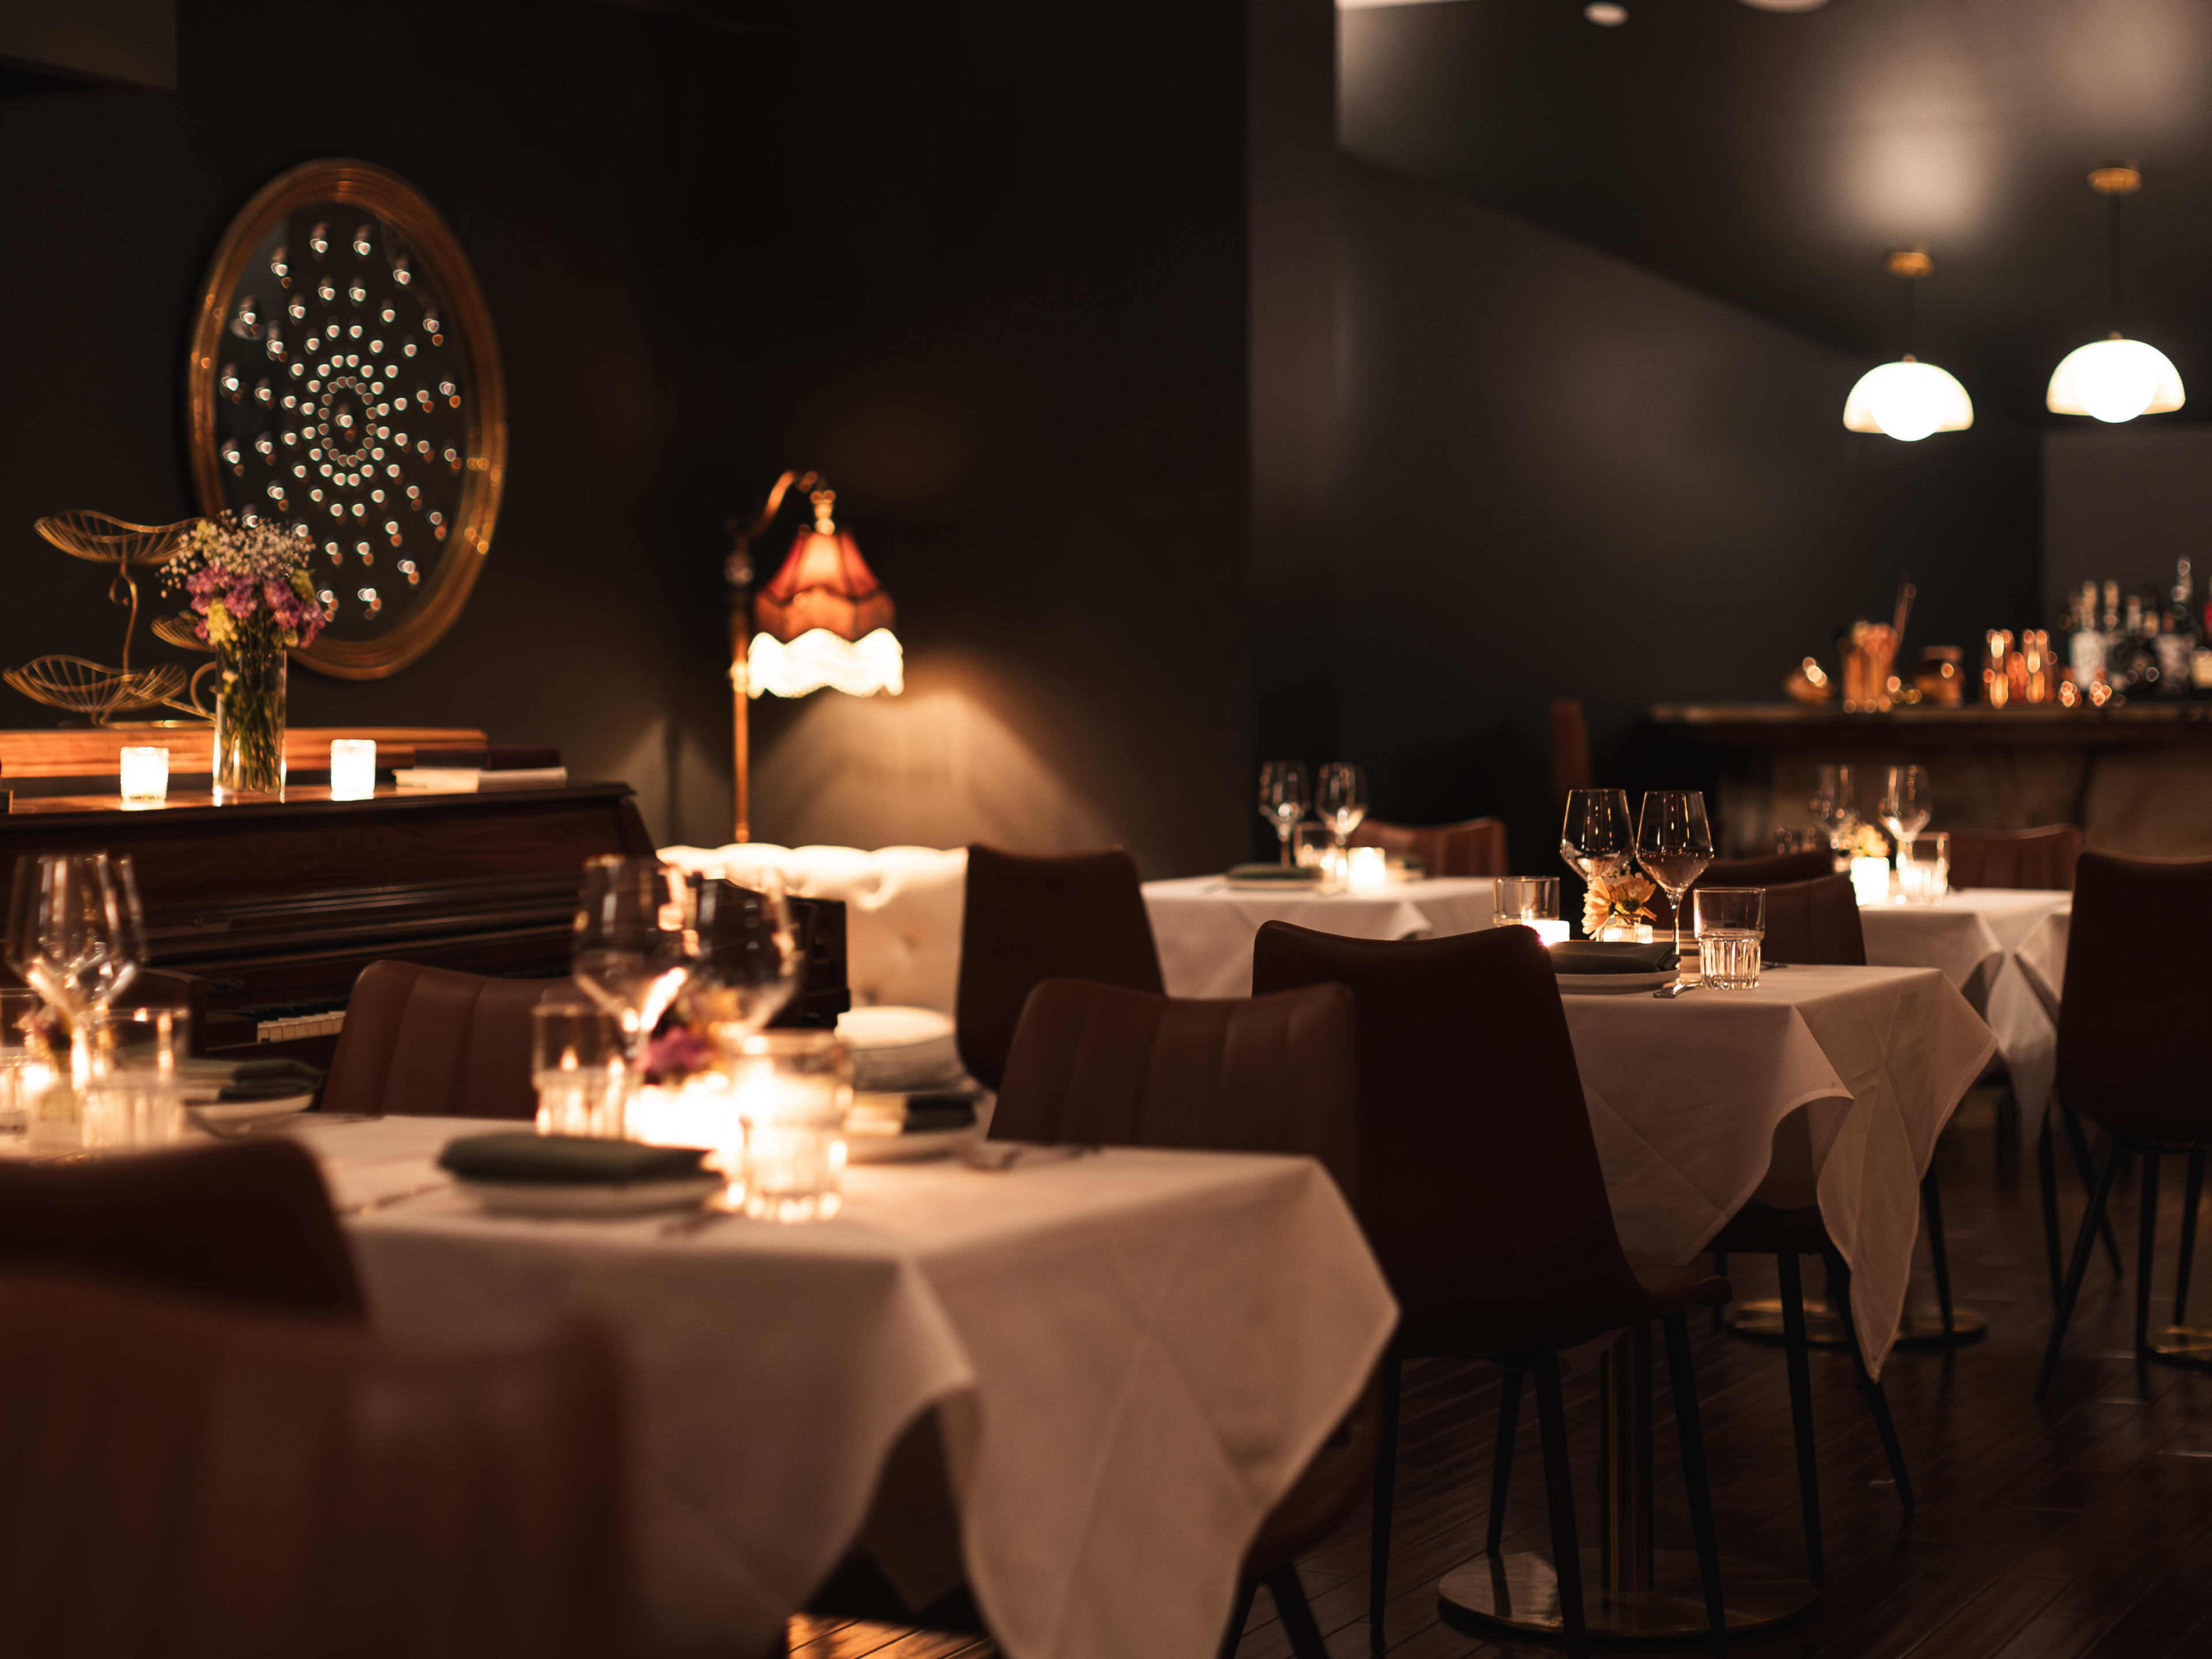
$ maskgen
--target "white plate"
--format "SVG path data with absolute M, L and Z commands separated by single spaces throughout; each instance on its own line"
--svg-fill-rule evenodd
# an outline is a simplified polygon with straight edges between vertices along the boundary
M 946 1129 L 894 1134 L 847 1133 L 846 1140 L 848 1164 L 878 1164 L 921 1161 L 953 1155 L 963 1146 L 981 1137 L 984 1130 L 979 1122 Z
M 240 1128 L 273 1121 L 307 1111 L 313 1101 L 312 1092 L 260 1099 L 226 1102 L 217 1100 L 195 1101 L 188 1086 L 185 1102 L 191 1111 L 207 1123 L 223 1128 Z
M 1654 990 L 1672 982 L 1679 977 L 1679 969 L 1668 969 L 1647 972 L 1587 975 L 1554 975 L 1561 994 L 1622 994 Z
M 536 1217 L 621 1217 L 696 1207 L 727 1184 L 723 1177 L 714 1173 L 674 1180 L 623 1184 L 589 1182 L 457 1182 L 457 1189 L 477 1200 L 489 1213 Z

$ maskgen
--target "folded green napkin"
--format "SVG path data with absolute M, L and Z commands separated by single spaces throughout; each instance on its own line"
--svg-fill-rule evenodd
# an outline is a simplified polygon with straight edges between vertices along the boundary
M 538 1183 L 622 1185 L 683 1179 L 701 1175 L 705 1150 L 656 1146 L 629 1141 L 565 1136 L 544 1136 L 521 1130 L 459 1137 L 444 1146 L 438 1164 L 463 1180 Z
M 902 1133 L 919 1133 L 969 1127 L 977 1121 L 974 1099 L 968 1096 L 943 1093 L 911 1095 L 908 1097 Z
M 1672 939 L 1648 945 L 1607 941 L 1565 941 L 1547 947 L 1556 974 L 1580 975 L 1645 973 L 1669 969 L 1677 964 Z
M 1247 863 L 1231 866 L 1225 873 L 1228 879 L 1241 882 L 1279 882 L 1288 885 L 1317 885 L 1322 878 L 1322 871 L 1310 866 L 1286 866 L 1278 863 Z
M 229 1079 L 220 1085 L 216 1099 L 222 1102 L 246 1102 L 287 1097 L 313 1092 L 322 1085 L 325 1077 L 322 1069 L 295 1059 L 279 1059 L 242 1062 L 236 1066 Z

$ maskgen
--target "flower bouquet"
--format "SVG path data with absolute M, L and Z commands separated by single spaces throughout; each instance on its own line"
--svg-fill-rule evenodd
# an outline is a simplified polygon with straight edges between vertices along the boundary
M 302 528 L 285 529 L 263 522 L 244 526 L 228 512 L 218 519 L 199 520 L 183 550 L 163 568 L 164 586 L 189 596 L 198 637 L 214 649 L 220 674 L 215 720 L 214 784 L 216 799 L 246 793 L 280 793 L 283 787 L 287 648 L 309 645 L 329 621 L 329 614 L 308 574 L 311 544 Z
M 1649 878 L 1631 870 L 1612 874 L 1595 874 L 1590 878 L 1584 899 L 1583 927 L 1586 938 L 1595 940 L 1605 937 L 1610 929 L 1626 929 L 1632 935 L 1638 927 L 1647 927 L 1656 920 L 1647 903 L 1657 888 Z

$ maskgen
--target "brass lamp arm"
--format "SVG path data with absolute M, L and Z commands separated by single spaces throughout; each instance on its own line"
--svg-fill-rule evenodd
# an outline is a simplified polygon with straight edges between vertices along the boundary
M 725 577 L 731 589 L 731 678 L 733 695 L 734 841 L 743 843 L 750 840 L 748 642 L 752 622 L 750 590 L 755 574 L 750 554 L 750 544 L 769 529 L 792 488 L 810 491 L 824 480 L 819 471 L 792 469 L 783 471 L 768 494 L 764 506 L 749 529 L 738 530 L 733 524 L 733 544 L 725 562 Z

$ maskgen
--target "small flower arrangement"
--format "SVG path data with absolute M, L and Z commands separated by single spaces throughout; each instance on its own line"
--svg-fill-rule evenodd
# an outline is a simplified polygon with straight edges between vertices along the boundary
M 263 522 L 244 526 L 228 511 L 215 520 L 199 520 L 185 547 L 163 568 L 163 587 L 189 595 L 198 636 L 221 653 L 264 644 L 292 647 L 311 644 L 330 619 L 309 574 L 308 560 L 312 544 L 301 530 L 287 530 Z
M 1887 859 L 1891 851 L 1890 842 L 1876 827 L 1862 822 L 1852 834 L 1848 846 L 1851 856 Z
M 1608 927 L 1633 927 L 1655 921 L 1647 903 L 1656 890 L 1656 884 L 1632 870 L 1614 874 L 1593 876 L 1585 894 L 1583 923 L 1586 938 L 1599 939 Z

